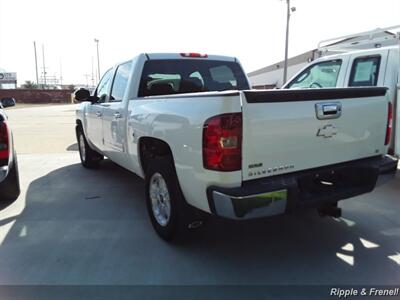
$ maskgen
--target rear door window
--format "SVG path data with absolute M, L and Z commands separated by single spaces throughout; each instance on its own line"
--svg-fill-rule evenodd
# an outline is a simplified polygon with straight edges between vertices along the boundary
M 131 62 L 127 62 L 118 66 L 114 79 L 112 87 L 111 95 L 110 100 L 112 102 L 117 102 L 122 101 L 128 82 L 129 77 L 131 68 Z
M 239 64 L 235 62 L 211 60 L 189 59 L 169 59 L 167 60 L 150 60 L 146 61 L 142 74 L 139 91 L 139 97 L 174 94 L 202 92 L 209 91 L 238 90 L 250 89 L 246 77 Z
M 379 56 L 371 56 L 367 57 L 361 57 L 354 59 L 351 71 L 349 82 L 349 87 L 372 86 L 376 86 L 378 81 L 379 69 L 381 57 Z
M 307 68 L 302 72 L 289 84 L 288 84 L 287 88 L 291 89 L 296 88 L 325 88 L 336 87 L 340 69 L 342 64 L 342 60 L 333 60 L 317 63 L 312 65 Z

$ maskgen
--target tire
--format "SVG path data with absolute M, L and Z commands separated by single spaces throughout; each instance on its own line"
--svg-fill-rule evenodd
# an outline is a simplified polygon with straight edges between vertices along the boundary
M 91 169 L 96 168 L 98 167 L 100 162 L 103 158 L 103 156 L 99 153 L 91 148 L 88 143 L 81 127 L 77 127 L 77 128 L 76 132 L 80 158 L 82 165 L 86 168 Z
M 0 200 L 9 201 L 14 201 L 19 197 L 20 193 L 20 188 L 19 173 L 18 166 L 17 157 L 14 153 L 14 161 L 10 171 L 9 172 L 6 178 L 3 182 L 0 183 Z
M 167 241 L 175 240 L 183 237 L 187 231 L 190 220 L 192 215 L 181 191 L 173 163 L 172 158 L 168 157 L 159 157 L 151 160 L 148 166 L 145 178 L 145 194 L 147 210 L 153 227 L 158 235 L 163 239 Z M 157 209 L 160 214 L 157 217 Z

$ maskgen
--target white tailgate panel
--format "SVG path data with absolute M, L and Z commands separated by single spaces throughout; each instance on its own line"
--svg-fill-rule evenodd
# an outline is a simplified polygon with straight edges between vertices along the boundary
M 400 102 L 399 104 L 400 96 L 400 83 L 398 83 L 397 87 L 397 91 L 396 106 L 395 104 L 396 110 L 396 114 L 395 121 L 396 121 L 395 128 L 395 132 L 394 130 L 395 136 L 393 137 L 395 140 L 395 154 L 398 156 L 400 156 Z
M 334 164 L 383 154 L 385 150 L 384 141 L 386 129 L 387 109 L 387 101 L 381 96 L 356 99 L 346 99 L 324 100 L 294 102 L 248 103 L 243 98 L 243 180 L 248 180 Z M 338 102 L 342 104 L 342 114 L 338 119 L 318 120 L 316 116 L 315 103 L 325 103 Z M 325 125 L 334 125 L 337 129 L 337 134 L 331 137 L 317 136 L 317 131 Z

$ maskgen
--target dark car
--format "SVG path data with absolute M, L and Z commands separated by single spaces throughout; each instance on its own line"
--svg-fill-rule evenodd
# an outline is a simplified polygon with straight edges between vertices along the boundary
M 13 137 L 11 129 L 8 122 L 7 117 L 4 111 L 4 108 L 16 105 L 15 104 L 15 100 L 12 98 L 4 98 L 0 100 L 0 201 L 12 201 L 17 199 L 20 193 L 20 188 L 19 179 L 17 158 L 13 143 Z
M 5 97 L 0 100 L 0 105 L 4 108 L 14 106 L 16 105 L 16 100 L 14 98 L 10 97 Z

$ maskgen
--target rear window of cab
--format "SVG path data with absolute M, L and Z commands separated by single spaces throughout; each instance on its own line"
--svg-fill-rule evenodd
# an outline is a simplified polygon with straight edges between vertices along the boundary
M 245 90 L 250 88 L 245 75 L 239 64 L 235 62 L 197 59 L 180 59 L 172 60 L 148 60 L 145 63 L 140 82 L 139 97 L 175 94 L 190 93 L 212 91 L 237 90 Z

